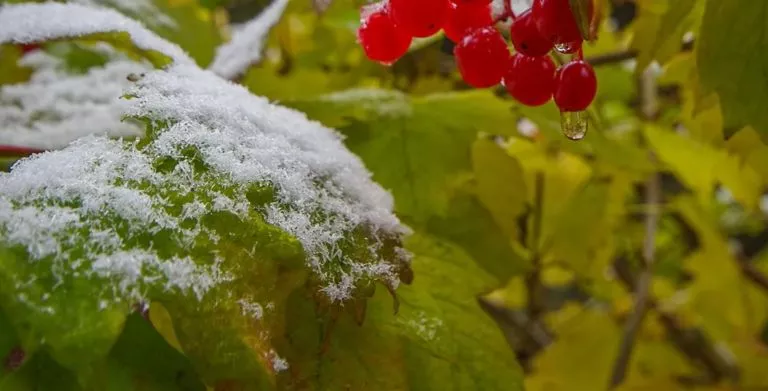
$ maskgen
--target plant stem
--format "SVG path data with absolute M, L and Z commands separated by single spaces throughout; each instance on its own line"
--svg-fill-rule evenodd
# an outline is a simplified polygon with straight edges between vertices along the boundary
M 625 379 L 636 337 L 649 307 L 649 297 L 656 251 L 656 235 L 660 217 L 661 187 L 659 173 L 653 172 L 645 182 L 645 202 L 647 209 L 645 216 L 645 231 L 642 252 L 642 268 L 634 289 L 635 299 L 633 312 L 626 321 L 618 355 L 613 368 L 609 385 L 609 389 L 613 389 L 619 386 Z M 651 121 L 656 117 L 658 110 L 658 91 L 656 81 L 656 75 L 652 72 L 647 70 L 640 76 L 638 87 L 641 103 L 641 114 L 645 121 Z M 650 157 L 655 162 L 655 157 L 651 152 Z

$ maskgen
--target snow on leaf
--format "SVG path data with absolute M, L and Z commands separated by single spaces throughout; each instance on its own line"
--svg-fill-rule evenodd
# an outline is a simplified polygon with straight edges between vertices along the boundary
M 234 186 L 248 186 L 258 183 L 275 187 L 275 200 L 259 208 L 266 221 L 295 236 L 302 244 L 307 253 L 309 265 L 323 285 L 323 289 L 332 301 L 348 299 L 360 279 L 380 279 L 395 287 L 399 265 L 383 261 L 377 254 L 386 240 L 408 232 L 392 213 L 393 201 L 391 195 L 370 180 L 370 174 L 355 155 L 345 149 L 338 135 L 316 122 L 310 121 L 301 113 L 269 103 L 266 99 L 251 95 L 245 88 L 225 81 L 211 73 L 192 66 L 177 65 L 164 72 L 149 73 L 130 89 L 127 112 L 129 116 L 173 125 L 151 136 L 153 141 L 148 148 L 153 154 L 178 158 L 185 149 L 193 148 L 200 157 L 202 163 L 218 174 L 230 179 Z M 363 252 L 349 253 L 350 246 L 364 248 Z M 362 238 L 367 236 L 375 238 L 372 242 Z
M 288 4 L 288 0 L 273 0 L 271 4 L 252 20 L 239 27 L 232 37 L 231 41 L 219 47 L 214 60 L 209 69 L 224 78 L 231 80 L 236 78 L 246 72 L 249 67 L 261 61 L 264 42 L 271 29 L 278 23 Z
M 90 36 L 99 36 L 106 33 L 128 33 L 133 45 L 142 50 L 162 53 L 178 63 L 192 64 L 193 60 L 179 47 L 164 40 L 148 30 L 140 23 L 123 15 L 116 11 L 110 9 L 98 8 L 76 4 L 51 3 L 6 5 L 0 6 L 0 43 L 9 43 L 22 44 L 61 39 L 86 38 Z
M 130 82 L 126 77 L 131 74 L 140 74 L 152 68 L 147 64 L 130 61 L 123 56 L 117 56 L 112 49 L 110 55 L 117 58 L 101 67 L 95 67 L 80 75 L 73 75 L 66 71 L 60 59 L 39 51 L 26 55 L 19 63 L 35 70 L 30 80 L 26 83 L 0 86 L 0 122 L 3 126 L 0 130 L 0 144 L 17 145 L 47 149 L 61 148 L 78 138 L 90 135 L 106 134 L 113 137 L 134 137 L 142 135 L 142 129 L 136 124 L 121 120 L 122 111 L 120 98 Z

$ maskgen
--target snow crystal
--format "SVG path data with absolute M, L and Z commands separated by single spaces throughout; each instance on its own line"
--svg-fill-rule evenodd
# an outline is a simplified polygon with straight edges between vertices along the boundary
M 241 75 L 252 65 L 258 63 L 261 59 L 265 40 L 270 31 L 279 21 L 288 3 L 288 0 L 273 0 L 260 14 L 250 21 L 237 28 L 229 42 L 217 48 L 217 53 L 209 69 L 224 78 L 231 80 Z
M 431 341 L 435 339 L 439 330 L 443 327 L 443 320 L 436 318 L 427 316 L 426 312 L 420 311 L 415 314 L 415 317 L 407 319 L 402 318 L 398 318 L 398 322 L 409 329 L 421 338 L 427 341 Z
M 264 313 L 263 307 L 260 304 L 251 302 L 245 299 L 238 300 L 238 304 L 242 307 L 242 315 L 250 317 L 257 319 L 261 319 Z
M 275 372 L 279 372 L 287 370 L 289 367 L 288 362 L 283 358 L 279 356 L 278 356 L 276 352 L 272 351 L 271 354 L 272 358 L 271 356 L 272 367 Z
M 54 149 L 64 147 L 72 141 L 83 136 L 105 134 L 115 137 L 133 137 L 142 135 L 142 129 L 135 124 L 121 120 L 123 102 L 120 98 L 130 83 L 126 77 L 132 73 L 140 74 L 152 68 L 147 64 L 132 62 L 114 52 L 109 54 L 117 59 L 101 67 L 92 68 L 82 75 L 69 74 L 64 70 L 63 61 L 42 51 L 37 51 L 26 55 L 20 63 L 36 70 L 27 83 L 0 86 L 0 139 L 0 144 L 19 145 L 44 149 Z
M 50 2 L 39 4 L 8 4 L 0 6 L 0 43 L 16 43 L 23 44 L 63 38 L 75 38 L 97 33 L 114 32 L 126 32 L 130 34 L 131 41 L 140 49 L 157 51 L 168 55 L 177 63 L 194 64 L 193 60 L 179 47 L 164 40 L 148 30 L 140 23 L 125 16 L 114 10 L 76 4 L 63 4 Z

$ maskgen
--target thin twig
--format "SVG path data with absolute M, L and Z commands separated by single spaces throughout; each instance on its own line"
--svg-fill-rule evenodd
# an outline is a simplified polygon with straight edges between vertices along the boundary
M 660 217 L 661 189 L 659 174 L 655 172 L 647 179 L 645 186 L 645 201 L 648 209 L 645 215 L 645 234 L 642 251 L 643 266 L 634 290 L 635 296 L 634 311 L 626 321 L 618 355 L 613 368 L 609 385 L 609 389 L 614 389 L 624 381 L 629 364 L 636 337 L 649 307 L 650 288 L 653 274 L 653 266 L 655 262 L 656 244 L 655 239 Z M 646 71 L 641 75 L 639 88 L 640 92 L 642 116 L 647 120 L 655 118 L 658 108 L 655 74 Z M 655 158 L 651 154 L 651 160 Z
M 648 309 L 656 309 L 658 319 L 663 326 L 671 343 L 696 366 L 705 372 L 705 376 L 711 383 L 726 378 L 734 379 L 738 376 L 739 368 L 730 358 L 730 354 L 714 344 L 701 329 L 687 326 L 676 314 L 659 310 L 659 306 L 655 299 L 650 295 L 647 303 Z M 639 281 L 632 269 L 629 261 L 624 258 L 619 258 L 614 263 L 614 270 L 618 278 L 628 289 L 633 291 L 637 288 Z
M 36 148 L 22 146 L 8 145 L 0 145 L 0 158 L 19 158 L 24 157 L 35 154 L 45 152 L 45 150 Z
M 525 280 L 528 297 L 528 316 L 533 320 L 537 320 L 541 314 L 545 312 L 545 306 L 541 281 L 541 266 L 540 244 L 543 206 L 544 184 L 545 180 L 543 172 L 537 172 L 535 176 L 535 182 L 531 231 L 528 242 L 528 248 L 531 254 L 532 271 L 527 275 Z
M 627 49 L 625 50 L 617 51 L 589 57 L 584 60 L 594 66 L 609 65 L 619 63 L 636 58 L 640 53 L 634 49 Z M 681 51 L 684 52 L 692 51 L 694 43 L 695 41 L 691 40 L 683 43 L 681 47 Z

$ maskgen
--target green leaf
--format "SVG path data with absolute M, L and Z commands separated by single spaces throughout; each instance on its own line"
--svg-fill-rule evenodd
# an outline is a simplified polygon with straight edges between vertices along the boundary
M 516 221 L 526 210 L 528 203 L 528 189 L 523 169 L 519 162 L 508 154 L 499 144 L 487 139 L 479 139 L 473 144 L 472 155 L 478 198 L 482 203 L 492 214 L 495 221 L 502 229 L 508 238 L 518 238 L 519 232 Z
M 55 390 L 60 391 L 84 391 L 74 374 L 61 366 L 44 351 L 40 351 L 32 357 L 27 360 L 22 367 L 4 377 L 0 376 L 0 389 L 4 390 L 23 391 Z
M 110 353 L 102 375 L 93 386 L 112 391 L 125 390 L 159 391 L 163 390 L 204 391 L 206 386 L 201 382 L 187 358 L 166 343 L 162 336 L 158 334 L 147 319 L 142 318 L 139 314 L 134 314 L 128 317 L 121 335 Z
M 641 72 L 654 60 L 664 64 L 676 54 L 680 52 L 684 36 L 701 16 L 703 9 L 703 2 L 695 0 L 650 0 L 639 3 L 639 15 L 634 27 L 634 36 L 631 47 L 639 52 L 637 59 L 636 71 Z
M 724 116 L 726 128 L 750 125 L 763 134 L 768 133 L 768 120 L 763 102 L 768 101 L 768 89 L 763 87 L 768 84 L 768 74 L 764 71 L 768 66 L 768 57 L 765 52 L 766 42 L 766 30 L 768 23 L 768 3 L 748 0 L 718 1 L 708 0 L 702 23 L 700 37 L 697 41 L 697 60 L 702 84 L 711 91 L 718 92 Z
M 695 140 L 687 138 L 672 131 L 654 126 L 646 126 L 645 131 L 646 138 L 662 162 L 668 166 L 688 187 L 694 191 L 701 203 L 705 205 L 710 202 L 716 184 L 720 183 L 733 193 L 734 198 L 745 207 L 753 210 L 757 210 L 762 187 L 762 181 L 760 175 L 749 166 L 744 164 L 739 157 L 717 149 Z
M 305 354 L 288 355 L 289 361 L 296 364 L 280 379 L 283 387 L 320 390 L 356 389 L 377 390 L 409 389 L 416 390 L 522 390 L 522 374 L 511 351 L 493 322 L 481 311 L 475 299 L 476 295 L 488 291 L 495 283 L 493 278 L 475 266 L 470 258 L 456 246 L 417 234 L 409 240 L 407 247 L 415 254 L 413 266 L 418 278 L 413 285 L 399 288 L 397 292 L 401 310 L 395 315 L 392 311 L 392 299 L 380 289 L 368 303 L 365 322 L 359 326 L 349 314 L 340 314 L 335 324 L 327 319 L 319 323 L 312 313 L 312 303 L 300 294 L 295 294 L 289 306 L 287 343 Z M 324 353 L 317 354 L 326 331 L 329 336 Z M 314 348 L 305 351 L 306 345 Z
M 515 119 L 506 104 L 487 91 L 474 91 L 432 95 L 410 99 L 396 93 L 377 90 L 357 90 L 344 92 L 306 101 L 287 102 L 292 106 L 325 123 L 340 126 L 339 131 L 347 137 L 346 145 L 363 159 L 376 181 L 392 191 L 396 201 L 396 210 L 401 217 L 415 223 L 422 223 L 432 216 L 446 216 L 452 191 L 458 178 L 471 172 L 470 149 L 479 132 L 498 134 L 510 134 L 515 126 Z

